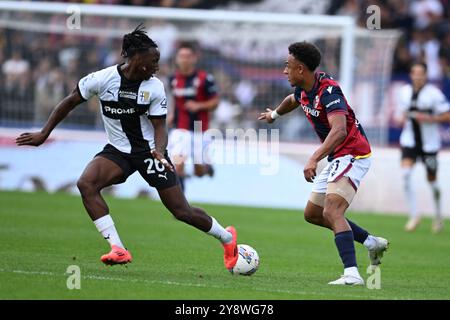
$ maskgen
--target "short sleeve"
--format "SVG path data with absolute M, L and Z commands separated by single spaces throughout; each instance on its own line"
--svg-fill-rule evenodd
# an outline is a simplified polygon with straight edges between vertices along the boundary
M 434 92 L 433 99 L 433 107 L 436 114 L 439 114 L 450 111 L 450 105 L 442 91 L 436 88 Z
M 398 101 L 398 107 L 397 109 L 399 113 L 402 113 L 406 111 L 410 108 L 411 100 L 411 94 L 409 86 L 404 86 L 399 90 Z
M 320 103 L 325 109 L 327 114 L 330 114 L 336 112 L 347 114 L 348 110 L 346 102 L 341 90 L 339 86 L 330 85 L 325 88 L 322 92 L 320 99 Z
M 150 102 L 149 110 L 148 114 L 148 118 L 154 118 L 165 117 L 167 113 L 167 101 L 164 86 L 161 82 L 157 83 L 159 84 L 154 93 Z
M 210 98 L 211 98 L 217 95 L 218 94 L 217 87 L 215 81 L 215 80 L 212 74 L 208 74 L 206 77 L 205 82 L 205 86 L 206 96 Z
M 98 72 L 93 72 L 95 73 L 91 73 L 84 77 L 79 80 L 77 88 L 79 93 L 84 100 L 88 100 L 90 98 L 95 95 L 98 95 L 99 91 L 99 85 Z
M 301 94 L 303 90 L 299 87 L 295 87 L 294 94 L 294 98 L 297 103 L 301 100 Z

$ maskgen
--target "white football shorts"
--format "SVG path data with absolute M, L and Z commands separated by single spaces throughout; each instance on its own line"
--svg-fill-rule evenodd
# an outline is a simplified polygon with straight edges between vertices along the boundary
M 363 158 L 357 159 L 351 155 L 347 155 L 336 158 L 330 162 L 328 164 L 314 180 L 314 183 L 312 192 L 319 193 L 326 193 L 328 183 L 333 182 L 337 182 L 341 177 L 348 177 L 350 182 L 356 193 L 361 181 L 370 168 L 371 162 L 370 158 Z
M 168 149 L 169 157 L 173 159 L 180 157 L 184 158 L 186 163 L 203 164 L 211 164 L 212 144 L 212 139 L 206 132 L 195 132 L 184 129 L 172 129 L 169 134 Z

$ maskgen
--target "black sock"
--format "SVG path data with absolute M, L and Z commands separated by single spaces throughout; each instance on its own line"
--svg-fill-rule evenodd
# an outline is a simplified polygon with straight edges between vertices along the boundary
M 357 266 L 356 259 L 355 249 L 354 244 L 353 232 L 350 230 L 335 234 L 335 242 L 340 256 L 345 268 L 353 267 Z
M 346 219 L 350 226 L 352 230 L 353 234 L 354 240 L 362 244 L 363 244 L 369 235 L 369 233 L 364 229 L 363 229 L 348 219 Z

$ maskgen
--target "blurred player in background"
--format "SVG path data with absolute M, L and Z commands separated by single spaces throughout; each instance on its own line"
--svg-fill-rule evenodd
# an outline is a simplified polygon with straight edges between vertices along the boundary
M 127 61 L 90 74 L 80 80 L 76 88 L 56 106 L 41 132 L 21 134 L 16 140 L 18 145 L 26 145 L 39 146 L 47 139 L 54 128 L 77 106 L 93 96 L 98 96 L 108 139 L 108 143 L 87 166 L 78 181 L 77 185 L 81 193 L 83 204 L 98 230 L 111 246 L 111 251 L 101 257 L 101 261 L 109 265 L 130 263 L 132 259 L 130 252 L 124 246 L 115 227 L 107 205 L 101 194 L 102 189 L 115 184 L 123 183 L 132 174 L 137 171 L 149 185 L 156 188 L 163 204 L 177 219 L 213 236 L 221 242 L 224 248 L 224 262 L 228 270 L 236 264 L 237 259 L 236 232 L 234 227 L 223 228 L 217 221 L 203 210 L 189 205 L 180 187 L 178 178 L 167 155 L 167 130 L 166 123 L 167 103 L 163 83 L 153 75 L 158 71 L 160 54 L 156 43 L 148 37 L 141 26 L 123 37 L 122 54 Z
M 219 102 L 219 98 L 213 76 L 205 71 L 197 69 L 198 53 L 195 45 L 186 41 L 178 47 L 175 60 L 177 67 L 175 74 L 170 77 L 170 88 L 173 99 L 173 103 L 168 107 L 170 108 L 168 119 L 169 127 L 173 128 L 170 133 L 169 141 L 169 153 L 173 160 L 180 179 L 181 185 L 184 191 L 184 180 L 186 176 L 185 166 L 186 160 L 191 159 L 194 163 L 194 176 L 201 177 L 205 175 L 213 176 L 214 172 L 206 151 L 210 142 L 205 132 L 209 127 L 209 121 L 210 113 L 217 108 Z M 201 130 L 195 132 L 195 123 L 197 126 L 201 125 Z
M 441 194 L 437 179 L 437 170 L 438 166 L 437 157 L 438 152 L 441 147 L 441 140 L 439 132 L 439 124 L 445 122 L 450 122 L 450 113 L 449 105 L 444 95 L 438 88 L 431 84 L 427 83 L 427 66 L 423 63 L 414 63 L 411 67 L 410 72 L 411 84 L 407 84 L 401 89 L 399 101 L 399 120 L 403 127 L 400 139 L 402 158 L 401 163 L 404 181 L 404 188 L 409 209 L 409 219 L 405 227 L 405 231 L 414 231 L 420 223 L 421 219 L 417 209 L 416 196 L 411 179 L 412 179 L 412 171 L 417 159 L 419 159 L 424 163 L 427 173 L 427 179 L 430 185 L 433 196 L 435 212 L 435 217 L 432 226 L 432 231 L 436 233 L 440 232 L 443 227 L 443 223 L 441 211 Z
M 335 243 L 344 266 L 344 275 L 328 284 L 335 285 L 363 285 L 364 281 L 360 275 L 357 267 L 354 241 L 361 243 L 368 249 L 371 265 L 375 266 L 381 264 L 380 260 L 388 246 L 388 241 L 380 237 L 371 236 L 368 232 L 349 220 L 345 219 L 345 211 L 349 207 L 362 179 L 370 167 L 370 162 L 371 149 L 362 127 L 357 120 L 353 111 L 348 104 L 337 82 L 324 72 L 314 72 L 321 62 L 321 53 L 313 44 L 306 42 L 299 42 L 289 45 L 289 52 L 284 71 L 291 86 L 295 87 L 294 93 L 287 96 L 275 110 L 268 108 L 260 115 L 259 119 L 271 123 L 280 116 L 292 111 L 300 105 L 309 121 L 320 138 L 322 144 L 309 159 L 304 168 L 304 176 L 307 181 L 314 183 L 312 193 L 304 211 L 305 218 L 308 222 L 331 229 L 335 235 Z M 328 164 L 317 177 L 316 171 L 319 161 L 328 156 Z

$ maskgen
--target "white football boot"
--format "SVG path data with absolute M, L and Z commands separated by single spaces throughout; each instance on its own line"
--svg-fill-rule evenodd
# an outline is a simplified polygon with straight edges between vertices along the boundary
M 364 285 L 364 281 L 360 276 L 352 275 L 342 275 L 340 278 L 334 281 L 329 282 L 328 284 L 333 285 Z
M 381 262 L 381 258 L 383 257 L 384 252 L 388 249 L 389 245 L 389 241 L 388 240 L 381 237 L 371 236 L 376 240 L 376 244 L 373 248 L 368 250 L 369 257 L 371 264 L 371 266 L 377 266 L 382 263 Z
M 421 222 L 421 218 L 419 217 L 412 217 L 414 218 L 409 218 L 404 228 L 406 232 L 414 232 L 417 228 Z

